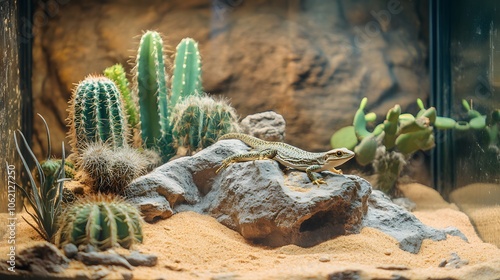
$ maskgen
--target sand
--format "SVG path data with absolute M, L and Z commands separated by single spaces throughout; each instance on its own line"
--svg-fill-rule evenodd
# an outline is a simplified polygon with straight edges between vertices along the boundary
M 417 210 L 413 213 L 425 224 L 438 228 L 453 226 L 459 228 L 469 239 L 468 243 L 457 237 L 450 237 L 446 240 L 437 242 L 425 240 L 419 254 L 413 254 L 400 250 L 395 239 L 375 229 L 365 227 L 360 234 L 338 237 L 310 248 L 303 248 L 293 245 L 276 248 L 268 248 L 254 245 L 248 242 L 237 233 L 220 224 L 213 218 L 191 212 L 180 213 L 154 224 L 144 224 L 144 243 L 135 247 L 139 251 L 156 255 L 160 258 L 155 268 L 138 267 L 131 271 L 136 279 L 306 279 L 325 279 L 328 275 L 348 270 L 359 272 L 363 279 L 392 279 L 396 274 L 411 279 L 445 278 L 466 279 L 500 279 L 500 250 L 495 245 L 483 242 L 476 233 L 468 217 L 457 209 L 455 205 L 446 203 L 434 190 L 418 184 L 412 184 L 404 187 L 402 192 L 417 203 Z M 20 218 L 16 230 L 16 240 L 19 250 L 40 240 L 36 233 Z M 456 253 L 463 259 L 467 259 L 470 264 L 458 269 L 437 267 L 443 259 L 449 259 L 452 252 Z M 88 268 L 77 262 L 73 261 L 64 276 L 73 276 L 82 271 L 93 272 L 96 268 Z M 108 279 L 113 279 L 127 269 L 114 267 L 115 274 L 108 275 Z M 8 248 L 6 242 L 1 242 L 0 255 L 6 256 Z

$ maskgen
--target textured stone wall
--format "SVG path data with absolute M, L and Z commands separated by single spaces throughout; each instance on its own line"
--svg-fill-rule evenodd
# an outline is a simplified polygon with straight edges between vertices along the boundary
M 362 97 L 369 96 L 369 108 L 382 116 L 397 102 L 405 109 L 419 97 L 428 97 L 427 41 L 427 1 L 366 0 L 306 1 L 182 0 L 160 1 L 64 1 L 37 27 L 33 53 L 34 57 L 33 88 L 35 113 L 40 113 L 49 121 L 55 153 L 60 153 L 60 142 L 65 139 L 66 130 L 65 123 L 67 104 L 73 85 L 91 73 L 100 73 L 106 67 L 118 62 L 126 64 L 130 72 L 130 57 L 135 55 L 139 36 L 143 30 L 152 29 L 162 32 L 172 50 L 183 37 L 191 37 L 199 41 L 203 64 L 203 84 L 207 92 L 229 98 L 242 118 L 249 114 L 270 110 L 274 110 L 283 115 L 287 123 L 286 142 L 310 150 L 324 150 L 329 148 L 329 138 L 335 130 L 350 123 Z M 36 121 L 34 144 L 39 153 L 46 142 L 42 124 Z

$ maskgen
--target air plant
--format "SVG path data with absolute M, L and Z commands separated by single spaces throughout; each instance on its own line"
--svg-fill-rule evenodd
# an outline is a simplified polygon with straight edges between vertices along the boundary
M 30 212 L 27 208 L 25 203 L 24 209 L 36 223 L 36 225 L 23 218 L 31 227 L 35 229 L 38 234 L 48 242 L 54 243 L 55 235 L 59 227 L 57 220 L 61 213 L 61 209 L 63 194 L 63 184 L 66 179 L 65 174 L 65 164 L 64 143 L 62 143 L 62 159 L 56 168 L 44 168 L 40 163 L 35 156 L 22 132 L 18 131 L 29 154 L 35 162 L 36 167 L 38 184 L 31 172 L 26 160 L 21 151 L 16 135 L 14 133 L 14 139 L 16 148 L 24 167 L 27 172 L 29 180 L 29 187 L 23 187 L 16 183 L 15 184 L 22 192 L 33 209 L 34 213 Z M 50 132 L 46 121 L 39 113 L 38 115 L 44 123 L 46 129 L 48 142 L 47 162 L 51 161 L 50 157 L 51 151 Z M 51 166 L 49 164 L 44 166 Z

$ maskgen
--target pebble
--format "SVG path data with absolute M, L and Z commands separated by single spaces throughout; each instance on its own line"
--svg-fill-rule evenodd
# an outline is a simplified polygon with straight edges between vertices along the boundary
M 64 244 L 63 251 L 66 257 L 70 258 L 74 258 L 78 252 L 78 250 L 77 246 L 71 243 L 69 243 L 65 245 Z
M 330 261 L 330 257 L 326 256 L 323 256 L 319 258 L 319 261 L 322 262 L 329 262 Z

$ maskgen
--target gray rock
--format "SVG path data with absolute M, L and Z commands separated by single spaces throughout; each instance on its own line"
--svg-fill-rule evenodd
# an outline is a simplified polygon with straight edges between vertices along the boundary
M 114 253 L 104 252 L 78 252 L 76 259 L 87 265 L 116 265 L 124 267 L 129 269 L 133 269 L 126 259 L 119 255 Z
M 439 230 L 431 228 L 421 223 L 413 214 L 391 202 L 382 192 L 376 191 L 372 192 L 370 184 L 358 176 L 334 174 L 330 172 L 321 172 L 327 183 L 319 187 L 312 184 L 304 172 L 289 170 L 280 170 L 278 162 L 271 160 L 264 160 L 231 164 L 218 174 L 214 173 L 224 158 L 234 154 L 246 152 L 251 149 L 237 139 L 220 141 L 190 157 L 179 158 L 157 168 L 151 173 L 136 179 L 127 188 L 128 199 L 137 204 L 143 212 L 145 220 L 149 222 L 168 217 L 175 213 L 183 211 L 193 211 L 210 215 L 226 226 L 237 231 L 244 237 L 257 243 L 272 246 L 291 244 L 302 246 L 311 246 L 338 235 L 357 233 L 365 226 L 376 228 L 396 238 L 400 243 L 400 249 L 417 254 L 424 239 L 441 240 L 445 239 L 447 234 L 459 236 L 466 240 L 465 236 L 455 228 Z
M 49 275 L 49 273 L 58 273 L 63 271 L 68 265 L 70 261 L 55 245 L 47 242 L 42 242 L 23 250 L 17 255 L 16 264 L 16 269 L 30 271 L 36 275 Z
M 359 232 L 363 215 L 367 210 L 367 200 L 372 188 L 365 180 L 355 176 L 345 176 L 323 171 L 323 176 L 327 184 L 318 187 L 312 184 L 304 172 L 292 171 L 283 173 L 276 161 L 266 160 L 233 164 L 217 175 L 214 171 L 227 156 L 247 151 L 251 149 L 238 140 L 225 140 L 217 143 L 191 157 L 185 157 L 170 162 L 158 168 L 153 172 L 134 181 L 127 189 L 131 201 L 138 204 L 141 209 L 146 209 L 145 220 L 150 222 L 162 217 L 166 217 L 180 211 L 194 211 L 211 215 L 223 224 L 239 232 L 246 238 L 258 243 L 273 246 L 279 246 L 287 244 L 296 244 L 302 246 L 311 246 L 335 236 Z M 164 205 L 155 204 L 161 200 L 169 203 Z
M 451 256 L 447 261 L 447 259 L 443 259 L 439 265 L 438 266 L 438 267 L 442 267 L 453 268 L 457 269 L 469 264 L 469 261 L 464 259 L 462 260 L 458 254 L 452 251 Z
M 123 257 L 132 265 L 135 266 L 145 266 L 152 267 L 156 265 L 157 263 L 158 258 L 156 255 L 146 254 L 142 254 L 137 251 L 134 251 L 130 253 L 132 254 L 126 255 L 120 255 Z
M 244 133 L 248 134 L 261 139 L 269 141 L 276 141 L 283 142 L 285 137 L 285 130 L 286 124 L 285 120 L 282 115 L 278 114 L 272 110 L 265 112 L 249 115 L 241 121 L 240 125 Z
M 376 228 L 398 240 L 400 249 L 413 253 L 419 252 L 423 239 L 430 239 L 436 241 L 445 240 L 447 234 L 460 237 L 467 242 L 467 238 L 458 229 L 451 227 L 443 229 L 435 229 L 425 225 L 421 222 L 411 213 L 402 207 L 391 202 L 390 198 L 380 191 L 374 189 L 368 201 L 369 203 L 368 211 L 364 218 L 363 223 L 364 226 Z
M 62 249 L 63 249 L 63 251 L 66 256 L 66 257 L 71 258 L 75 257 L 78 252 L 78 249 L 76 245 L 71 243 L 67 243 L 69 244 L 64 245 Z

